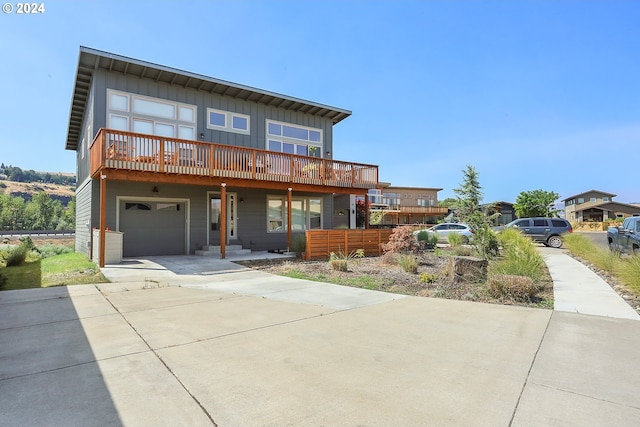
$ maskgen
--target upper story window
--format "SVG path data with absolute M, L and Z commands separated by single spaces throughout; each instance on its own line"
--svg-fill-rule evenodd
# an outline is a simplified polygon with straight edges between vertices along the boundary
M 578 199 L 577 203 L 579 204 L 584 203 L 584 200 L 586 199 L 582 198 L 578 198 Z
M 307 127 L 269 120 L 266 121 L 267 139 L 266 148 L 272 151 L 316 157 L 321 157 L 323 149 L 323 133 L 321 129 Z
M 369 189 L 367 194 L 369 199 L 370 203 L 375 204 L 382 204 L 382 197 L 381 190 L 379 189 Z
M 107 90 L 108 99 L 107 108 L 107 127 L 111 129 L 191 140 L 195 140 L 196 118 L 196 106 L 134 94 L 112 90 Z
M 598 200 L 594 197 L 591 197 L 589 201 L 591 202 L 595 202 Z
M 207 108 L 207 128 L 212 129 L 245 134 L 250 134 L 250 116 L 233 112 L 215 109 L 211 108 Z
M 605 196 L 603 196 L 602 199 L 603 202 L 608 202 L 610 200 L 609 197 Z

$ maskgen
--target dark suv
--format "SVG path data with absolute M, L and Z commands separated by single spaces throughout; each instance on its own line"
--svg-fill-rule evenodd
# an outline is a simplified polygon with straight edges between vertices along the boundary
M 511 227 L 517 228 L 524 234 L 530 237 L 534 240 L 554 248 L 561 248 L 563 243 L 561 235 L 573 232 L 571 224 L 567 220 L 560 218 L 545 218 L 537 217 L 535 218 L 523 218 L 517 219 L 507 224 L 503 227 L 499 227 L 499 229 Z

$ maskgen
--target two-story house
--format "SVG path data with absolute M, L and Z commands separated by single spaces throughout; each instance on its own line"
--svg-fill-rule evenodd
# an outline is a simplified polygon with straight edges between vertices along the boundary
M 640 210 L 638 206 L 616 202 L 613 201 L 615 194 L 605 192 L 597 190 L 590 190 L 562 200 L 565 208 L 565 218 L 570 221 L 580 222 L 583 221 L 593 221 L 600 222 L 619 217 L 624 217 L 634 215 L 640 215 Z
M 76 250 L 90 254 L 94 229 L 99 230 L 100 265 L 104 265 L 105 234 L 107 229 L 123 233 L 122 252 L 124 256 L 191 254 L 204 247 L 217 247 L 222 258 L 230 244 L 253 250 L 277 250 L 291 247 L 292 234 L 306 230 L 333 228 L 334 195 L 362 196 L 378 185 L 378 166 L 333 160 L 333 126 L 350 116 L 350 111 L 81 46 L 73 90 L 66 149 L 76 151 L 77 160 L 76 219 Z
M 380 183 L 379 188 L 369 190 L 368 197 L 370 212 L 375 213 L 377 212 L 381 214 L 380 225 L 385 226 L 435 223 L 438 217 L 444 217 L 448 212 L 448 208 L 438 206 L 437 193 L 443 189 L 439 188 L 413 187 L 406 187 L 392 186 L 388 183 Z

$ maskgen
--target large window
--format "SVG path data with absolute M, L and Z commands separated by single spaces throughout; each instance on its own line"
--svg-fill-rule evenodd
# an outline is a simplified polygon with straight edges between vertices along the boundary
M 250 117 L 247 115 L 227 111 L 208 108 L 207 111 L 207 128 L 212 129 L 245 134 L 250 134 Z
M 196 106 L 113 90 L 108 90 L 108 115 L 107 126 L 111 129 L 191 140 L 195 140 L 196 118 Z
M 307 127 L 269 120 L 266 120 L 266 126 L 267 134 L 266 149 L 279 152 L 316 157 L 321 157 L 323 150 L 323 135 L 321 129 Z
M 292 231 L 303 231 L 309 229 L 321 229 L 322 219 L 322 200 L 318 198 L 292 198 Z M 287 196 L 268 196 L 267 232 L 286 232 L 288 227 L 287 210 Z

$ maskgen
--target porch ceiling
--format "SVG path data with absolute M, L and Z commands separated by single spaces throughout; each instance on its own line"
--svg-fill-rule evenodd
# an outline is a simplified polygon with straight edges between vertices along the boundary
M 222 183 L 226 184 L 227 189 L 238 188 L 251 188 L 256 189 L 288 191 L 288 188 L 292 188 L 293 193 L 298 192 L 330 194 L 352 194 L 364 196 L 368 190 L 363 188 L 343 187 L 334 187 L 334 186 L 265 181 L 224 177 L 191 176 L 159 173 L 144 171 L 137 171 L 103 168 L 94 177 L 94 179 L 101 175 L 105 176 L 107 180 L 114 180 L 144 182 L 156 184 L 170 184 L 191 185 L 209 187 L 219 187 Z
M 71 106 L 68 131 L 66 145 L 66 149 L 75 150 L 78 145 L 93 73 L 97 70 L 104 70 L 138 77 L 190 89 L 209 92 L 295 111 L 331 119 L 334 124 L 339 122 L 351 115 L 351 111 L 259 89 L 210 77 L 97 50 L 81 46 Z

